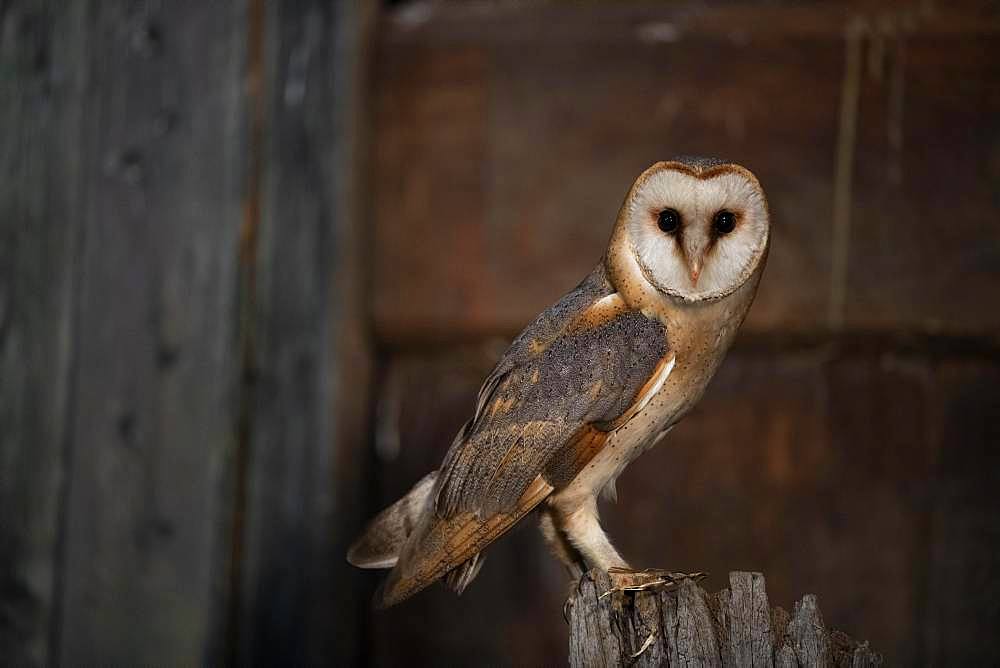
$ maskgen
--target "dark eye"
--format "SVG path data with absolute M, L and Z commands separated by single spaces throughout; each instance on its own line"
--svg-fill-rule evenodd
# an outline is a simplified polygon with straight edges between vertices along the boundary
M 680 222 L 680 215 L 676 210 L 667 208 L 659 213 L 657 222 L 660 229 L 667 234 L 673 234 L 679 228 Z
M 720 235 L 724 235 L 732 232 L 736 224 L 736 216 L 728 211 L 724 210 L 718 212 L 715 216 L 713 223 L 714 230 Z

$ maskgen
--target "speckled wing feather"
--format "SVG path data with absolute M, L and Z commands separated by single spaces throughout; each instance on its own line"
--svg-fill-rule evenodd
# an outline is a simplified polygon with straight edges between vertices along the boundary
M 664 325 L 627 308 L 611 286 L 601 265 L 573 291 L 538 317 L 511 345 L 481 388 L 474 416 L 458 434 L 439 472 L 435 502 L 408 541 L 381 593 L 381 605 L 389 605 L 415 593 L 480 551 L 555 490 L 568 483 L 602 446 L 609 429 L 629 410 L 668 357 Z
M 627 311 L 620 300 L 604 299 L 613 293 L 599 274 L 590 278 L 528 327 L 499 362 L 483 386 L 475 416 L 451 448 L 442 467 L 436 499 L 437 515 L 447 518 L 468 510 L 483 518 L 512 508 L 534 478 L 540 473 L 577 430 L 590 423 L 608 423 L 624 413 L 666 352 L 666 341 L 662 324 L 634 311 Z

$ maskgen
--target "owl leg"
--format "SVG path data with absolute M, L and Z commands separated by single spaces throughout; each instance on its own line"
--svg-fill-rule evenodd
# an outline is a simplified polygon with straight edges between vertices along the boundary
M 578 584 L 587 567 L 587 563 L 581 551 L 577 549 L 571 541 L 564 525 L 565 516 L 559 512 L 554 507 L 550 506 L 540 510 L 540 528 L 551 551 L 564 565 L 569 577 L 570 587 L 568 595 L 563 607 L 564 618 L 569 624 L 570 616 L 570 609 L 574 600 L 573 590 Z
M 588 566 L 606 571 L 616 568 L 623 569 L 630 568 L 627 563 L 614 547 L 600 525 L 597 507 L 596 497 L 591 496 L 581 505 L 569 512 L 564 512 L 556 507 L 556 523 L 572 544 L 579 552 Z
M 569 541 L 564 531 L 559 525 L 559 519 L 556 513 L 551 507 L 541 509 L 539 514 L 541 531 L 551 551 L 563 564 L 570 579 L 575 583 L 583 574 L 585 567 L 582 555 Z

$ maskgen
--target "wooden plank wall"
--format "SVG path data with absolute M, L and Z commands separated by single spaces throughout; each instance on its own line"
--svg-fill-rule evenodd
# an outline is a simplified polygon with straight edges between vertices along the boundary
M 436 465 L 470 409 L 479 382 L 510 337 L 596 263 L 623 193 L 648 163 L 675 153 L 714 153 L 746 162 L 772 195 L 775 249 L 745 333 L 697 411 L 620 481 L 620 504 L 604 509 L 613 537 L 637 564 L 724 573 L 737 569 L 766 571 L 773 603 L 786 605 L 808 591 L 820 595 L 828 623 L 870 641 L 896 664 L 997 664 L 994 555 L 1000 542 L 997 451 L 1000 367 L 1000 238 L 995 229 L 1000 178 L 1000 10 L 993 2 L 707 3 L 395 3 L 379 26 L 373 104 L 367 108 L 365 74 L 374 3 L 242 0 L 221 3 L 15 0 L 0 3 L 0 655 L 13 665 L 108 663 L 560 664 L 566 656 L 562 574 L 529 526 L 490 550 L 485 571 L 461 600 L 437 588 L 381 616 L 367 613 L 367 598 L 379 577 L 346 569 L 343 551 L 361 521 Z
M 232 398 L 238 390 L 237 322 L 217 315 L 236 312 L 238 272 L 236 249 L 241 220 L 240 201 L 243 193 L 240 78 L 243 67 L 244 36 L 232 29 L 242 18 L 233 7 L 192 3 L 176 13 L 104 3 L 85 18 L 87 83 L 80 140 L 81 182 L 77 212 L 83 230 L 78 255 L 73 403 L 68 426 L 71 448 L 66 465 L 66 501 L 61 569 L 59 662 L 126 664 L 141 656 L 157 656 L 172 664 L 196 661 L 209 639 L 217 567 L 229 547 L 222 531 L 229 508 L 220 492 L 226 460 L 232 458 Z
M 264 11 L 266 64 L 264 114 L 268 120 L 260 150 L 261 219 L 258 234 L 253 313 L 254 392 L 251 404 L 245 561 L 240 625 L 245 631 L 237 662 L 270 665 L 326 665 L 337 656 L 347 666 L 360 661 L 364 600 L 360 599 L 357 576 L 345 562 L 346 547 L 364 519 L 357 511 L 365 494 L 361 484 L 367 450 L 370 361 L 368 311 L 363 299 L 363 259 L 368 251 L 362 227 L 337 223 L 359 219 L 362 211 L 363 68 L 371 11 L 364 3 L 312 1 L 267 4 Z
M 359 653 L 355 588 L 338 569 L 347 530 L 340 507 L 354 504 L 366 416 L 368 349 L 357 259 L 360 255 L 358 137 L 364 135 L 360 102 L 371 3 L 155 2 L 60 2 L 21 0 L 0 5 L 0 428 L 0 656 L 10 665 L 269 663 L 279 656 L 299 663 L 352 662 Z
M 0 218 L 0 653 L 13 664 L 38 665 L 48 663 L 57 592 L 56 553 L 65 480 L 63 461 L 70 428 L 68 424 L 79 242 L 82 230 L 76 215 L 81 169 L 79 151 L 71 150 L 80 135 L 83 83 L 77 55 L 81 50 L 81 8 L 61 14 L 56 2 L 37 1 L 4 6 L 0 39 L 0 117 Z M 53 70 L 64 74 L 53 78 Z
M 376 442 L 382 503 L 389 503 L 438 462 L 471 409 L 478 384 L 510 337 L 584 275 L 600 256 L 622 197 L 636 175 L 655 160 L 681 153 L 723 155 L 751 166 L 768 190 L 775 219 L 774 244 L 757 301 L 735 349 L 694 414 L 618 481 L 620 502 L 603 509 L 612 536 L 636 565 L 711 571 L 710 589 L 725 586 L 725 573 L 737 569 L 766 572 L 773 603 L 786 606 L 806 592 L 819 595 L 827 623 L 870 641 L 894 664 L 988 665 L 1000 660 L 993 632 L 999 623 L 994 556 L 1000 544 L 996 424 L 1000 409 L 1000 234 L 996 225 L 1000 198 L 1000 7 L 995 3 L 857 2 L 846 3 L 732 2 L 476 4 L 401 3 L 381 24 L 375 94 L 374 201 L 376 249 L 373 305 L 383 364 L 378 396 Z M 409 662 L 556 665 L 565 661 L 564 584 L 532 526 L 492 547 L 480 577 L 460 600 L 437 588 L 373 620 L 372 661 L 386 666 Z

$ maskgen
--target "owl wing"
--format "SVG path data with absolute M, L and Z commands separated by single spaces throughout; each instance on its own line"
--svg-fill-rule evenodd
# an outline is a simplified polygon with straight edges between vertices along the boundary
M 383 607 L 401 601 L 467 561 L 475 567 L 474 557 L 550 494 L 569 483 L 603 446 L 609 434 L 639 411 L 662 384 L 673 365 L 662 324 L 628 308 L 600 275 L 593 276 L 538 318 L 514 342 L 481 387 L 474 416 L 459 432 L 439 472 L 434 498 L 402 550 L 398 562 L 380 592 L 379 602 Z

